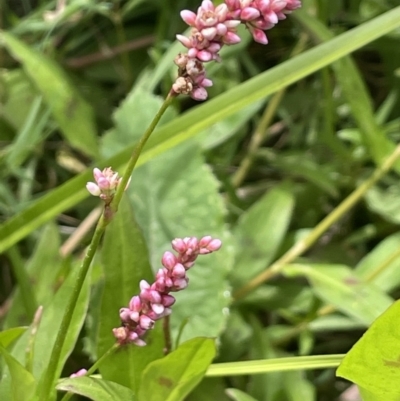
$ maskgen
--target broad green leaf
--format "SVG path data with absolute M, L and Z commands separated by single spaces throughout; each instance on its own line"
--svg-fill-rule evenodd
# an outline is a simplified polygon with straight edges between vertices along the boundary
M 372 102 L 365 85 L 355 64 L 350 57 L 345 57 L 337 62 L 332 64 L 336 77 L 351 108 L 352 114 L 358 125 L 364 142 L 372 158 L 377 164 L 381 164 L 387 155 L 394 150 L 395 144 L 387 138 L 383 129 L 377 124 L 373 109 Z M 318 38 L 319 42 L 333 40 L 334 36 L 320 21 L 300 10 L 295 14 L 304 27 L 312 32 L 313 36 Z M 357 96 L 353 95 L 357 92 Z
M 119 314 L 120 308 L 128 305 L 131 298 L 140 292 L 139 283 L 143 278 L 151 283 L 153 279 L 148 258 L 148 251 L 141 232 L 135 221 L 131 208 L 125 197 L 121 203 L 118 212 L 111 223 L 107 228 L 102 247 L 102 263 L 104 271 L 104 285 L 99 325 L 98 356 L 106 352 L 115 342 L 111 329 L 121 326 Z M 141 373 L 148 363 L 163 356 L 162 350 L 164 346 L 162 333 L 156 329 L 151 332 L 149 343 L 145 348 L 134 345 L 123 347 L 106 359 L 100 367 L 100 372 L 105 379 L 114 381 L 137 392 L 139 385 Z M 159 329 L 162 323 L 158 322 Z
M 215 98 L 187 112 L 178 118 L 158 129 L 150 140 L 138 163 L 142 165 L 157 155 L 186 141 L 213 124 L 237 112 L 250 104 L 263 98 L 309 75 L 395 29 L 400 26 L 400 5 L 382 15 L 306 52 L 283 63 L 259 75 Z M 0 253 L 6 249 L 28 235 L 42 224 L 78 203 L 88 196 L 85 186 L 86 182 L 91 180 L 91 172 L 87 171 L 69 181 L 50 193 L 44 196 L 32 204 L 28 208 L 7 221 L 0 229 Z M 132 150 L 131 144 L 126 144 L 126 148 L 113 157 L 99 162 L 97 167 L 103 167 L 112 166 L 117 170 L 125 163 Z
M 54 223 L 50 223 L 41 230 L 40 236 L 35 249 L 31 257 L 26 264 L 26 270 L 30 280 L 38 305 L 42 305 L 46 308 L 49 303 L 53 300 L 55 290 L 57 289 L 56 280 L 58 274 L 61 267 L 62 262 L 59 250 L 61 244 L 58 226 Z M 26 313 L 20 291 L 17 287 L 14 295 L 11 307 L 5 320 L 5 327 L 13 327 L 22 323 L 31 323 L 27 318 Z
M 267 267 L 269 263 L 273 260 L 286 233 L 292 215 L 294 204 L 294 197 L 288 184 L 284 184 L 274 188 L 268 192 L 249 209 L 243 213 L 234 230 L 235 246 L 235 250 L 237 255 L 232 275 L 232 279 L 235 286 L 239 286 L 243 284 Z
M 208 369 L 206 375 L 208 377 L 230 376 L 245 375 L 255 375 L 263 373 L 270 373 L 283 371 L 302 370 L 323 369 L 337 367 L 345 356 L 341 354 L 334 354 L 332 355 L 298 356 L 299 357 L 285 357 L 238 362 L 222 363 L 212 364 Z
M 400 353 L 399 349 L 400 337 L 400 333 L 398 329 L 400 325 L 400 302 L 397 301 L 379 317 L 374 321 L 372 325 L 363 336 L 346 355 L 339 367 L 337 371 L 337 375 L 353 382 L 357 384 L 360 388 L 365 389 L 367 394 L 371 393 L 366 399 L 366 401 L 400 401 L 399 377 L 400 367 Z
M 359 262 L 355 269 L 355 274 L 365 280 L 372 282 L 381 289 L 386 292 L 390 292 L 400 285 L 400 234 L 396 233 L 386 238 L 380 243 Z
M 34 344 L 30 344 L 31 334 L 31 330 L 29 330 L 22 335 L 13 348 L 12 355 L 20 362 L 25 361 L 27 348 L 29 346 L 33 346 L 33 375 L 37 381 L 47 366 L 51 355 L 54 342 L 70 295 L 74 287 L 77 270 L 70 272 L 70 273 L 53 298 L 52 302 L 44 308 L 42 317 L 35 337 Z M 90 277 L 88 277 L 81 291 L 72 320 L 67 333 L 65 333 L 65 341 L 64 345 L 55 375 L 59 376 L 67 358 L 74 348 L 76 341 L 81 330 L 88 306 Z M 4 371 L 0 383 L 0 400 L 4 390 L 9 384 L 9 379 L 7 371 Z
M 79 377 L 75 378 L 63 379 L 56 387 L 59 390 L 66 391 L 81 395 L 95 401 L 134 401 L 135 397 L 133 391 L 128 388 L 116 383 L 102 379 L 91 377 Z
M 326 302 L 333 305 L 344 314 L 354 318 L 367 326 L 375 319 L 392 303 L 392 299 L 377 287 L 372 284 L 362 282 L 353 272 L 349 267 L 342 265 L 305 265 L 296 264 L 288 265 L 284 270 L 284 274 L 289 277 L 304 276 L 309 280 L 317 296 Z
M 0 353 L 5 360 L 9 370 L 10 379 L 11 383 L 11 389 L 9 386 L 8 391 L 3 391 L 4 396 L 8 398 L 2 398 L 3 400 L 18 401 L 28 401 L 32 397 L 36 387 L 36 383 L 34 378 L 32 374 L 28 371 L 4 348 L 0 345 Z M 0 394 L 2 393 L 0 390 Z
M 174 351 L 163 358 L 149 364 L 143 373 L 141 384 L 138 396 L 138 401 L 181 401 L 201 380 L 215 355 L 215 345 L 213 339 L 200 338 L 196 338 L 186 342 L 181 345 Z
M 27 327 L 14 327 L 0 332 L 0 346 L 6 348 L 21 336 L 27 329 Z
M 237 401 L 257 401 L 257 400 L 246 393 L 240 390 L 232 388 L 228 388 L 226 391 L 227 394 L 232 400 Z
M 94 122 L 94 115 L 92 109 L 81 97 L 69 81 L 68 77 L 56 63 L 43 54 L 30 47 L 9 33 L 0 32 L 0 41 L 16 59 L 20 61 L 24 70 L 40 91 L 51 110 L 55 119 L 58 123 L 61 130 L 70 144 L 74 147 L 91 156 L 98 156 L 97 147 L 96 130 Z

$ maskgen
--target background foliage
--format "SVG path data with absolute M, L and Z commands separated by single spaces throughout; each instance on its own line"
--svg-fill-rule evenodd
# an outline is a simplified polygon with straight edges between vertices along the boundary
M 308 238 L 313 229 L 384 162 L 400 140 L 400 13 L 398 0 L 335 0 L 305 0 L 303 8 L 268 32 L 269 46 L 254 45 L 247 36 L 240 45 L 224 49 L 222 63 L 209 64 L 209 74 L 214 82 L 207 102 L 199 104 L 180 96 L 162 120 L 140 160 L 124 204 L 106 237 L 87 281 L 63 353 L 64 377 L 87 365 L 112 342 L 109 329 L 118 325 L 118 310 L 137 290 L 139 280 L 159 268 L 161 255 L 173 237 L 211 235 L 221 238 L 225 246 L 217 253 L 200 261 L 192 271 L 189 288 L 178 295 L 172 319 L 174 341 L 184 321 L 180 342 L 198 336 L 220 337 L 216 363 L 287 356 L 345 354 L 372 322 L 400 295 L 400 196 L 399 165 L 360 195 L 357 203 L 316 236 L 307 252 L 292 260 L 271 280 L 241 298 L 241 288 L 300 240 Z M 112 166 L 121 172 L 131 149 L 157 111 L 176 74 L 172 60 L 181 48 L 173 38 L 185 28 L 178 11 L 197 8 L 198 0 L 132 0 L 122 1 L 70 0 L 63 9 L 62 2 L 23 0 L 7 2 L 1 11 L 0 130 L 0 206 L 1 220 L 0 321 L 3 329 L 30 324 L 37 306 L 43 304 L 44 314 L 33 352 L 42 358 L 31 369 L 37 379 L 48 361 L 52 336 L 46 339 L 39 334 L 56 331 L 74 273 L 92 234 L 98 204 L 83 188 L 94 166 Z M 331 370 L 277 372 L 261 375 L 205 378 L 188 399 L 194 400 L 334 400 L 349 386 Z M 138 390 L 140 384 L 128 373 L 119 375 L 117 361 L 111 361 L 102 371 L 104 377 Z M 155 330 L 152 346 L 129 352 L 146 354 L 145 363 L 159 358 L 160 331 Z M 18 359 L 25 358 L 28 332 L 19 339 L 11 353 Z M 2 400 L 8 379 L 4 375 L 0 388 Z M 12 340 L 0 340 L 1 345 L 7 347 Z M 147 267 L 135 271 L 135 263 Z

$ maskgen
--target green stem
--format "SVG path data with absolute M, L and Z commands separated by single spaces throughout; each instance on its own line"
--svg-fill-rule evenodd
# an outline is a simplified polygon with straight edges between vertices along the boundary
M 105 207 L 103 213 L 98 222 L 90 244 L 84 259 L 78 273 L 77 279 L 66 308 L 53 348 L 48 366 L 42 377 L 38 392 L 39 394 L 39 399 L 44 401 L 49 399 L 56 381 L 56 376 L 60 357 L 64 342 L 80 292 L 94 256 L 103 234 L 112 217 L 110 211 L 115 213 L 117 210 L 126 186 L 143 148 L 165 111 L 171 103 L 174 96 L 170 93 L 165 100 L 160 109 L 144 134 L 135 147 L 113 200 L 110 205 Z
M 159 121 L 166 110 L 172 102 L 174 96 L 170 93 L 167 97 L 152 121 L 148 128 L 139 141 L 135 147 L 128 163 L 121 181 L 118 186 L 117 191 L 111 204 L 111 208 L 115 213 L 118 209 L 118 206 L 121 200 L 126 187 L 128 183 L 134 168 L 139 158 L 141 152 L 151 134 L 154 130 Z
M 116 343 L 104 353 L 92 366 L 87 372 L 84 376 L 89 376 L 95 372 L 103 362 L 106 359 L 116 351 L 121 346 L 117 343 Z M 70 392 L 67 392 L 60 401 L 68 401 L 74 393 Z
M 345 199 L 327 216 L 303 239 L 294 244 L 286 253 L 268 268 L 245 285 L 233 294 L 236 300 L 245 296 L 254 289 L 281 272 L 285 266 L 301 255 L 313 245 L 319 238 L 325 232 L 354 206 L 376 182 L 382 178 L 393 166 L 400 156 L 400 145 L 398 145 L 393 152 L 385 161 L 381 166 L 377 168 L 369 179 L 368 179 L 357 188 Z
M 78 273 L 77 278 L 65 311 L 62 320 L 52 351 L 48 366 L 42 377 L 42 381 L 39 390 L 39 399 L 44 401 L 49 399 L 52 392 L 53 386 L 56 380 L 56 375 L 58 372 L 58 366 L 61 353 L 69 326 L 71 322 L 73 313 L 86 276 L 104 231 L 107 225 L 104 215 L 102 215 L 97 225 L 89 247 L 83 261 Z

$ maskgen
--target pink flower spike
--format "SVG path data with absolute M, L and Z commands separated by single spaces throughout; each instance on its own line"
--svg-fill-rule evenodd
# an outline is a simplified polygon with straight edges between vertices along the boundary
M 194 27 L 196 24 L 196 17 L 197 17 L 195 13 L 191 11 L 187 10 L 184 10 L 180 12 L 180 15 L 184 22 L 190 26 Z

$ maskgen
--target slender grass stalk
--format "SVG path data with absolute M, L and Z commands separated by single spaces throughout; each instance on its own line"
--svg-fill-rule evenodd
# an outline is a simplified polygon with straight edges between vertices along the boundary
M 81 266 L 80 266 L 76 281 L 65 311 L 63 317 L 53 348 L 49 364 L 46 370 L 43 374 L 38 390 L 39 400 L 42 401 L 49 400 L 57 379 L 56 374 L 58 369 L 57 368 L 69 325 L 70 325 L 75 307 L 84 282 L 90 267 L 92 261 L 103 234 L 112 217 L 112 213 L 116 212 L 129 179 L 143 149 L 147 141 L 166 110 L 172 102 L 173 96 L 170 92 L 144 134 L 136 145 L 128 162 L 126 169 L 113 200 L 109 206 L 106 206 L 98 222 L 93 236 Z
M 398 145 L 392 153 L 387 158 L 380 167 L 376 169 L 369 179 L 368 179 L 357 188 L 345 199 L 328 215 L 303 239 L 294 244 L 285 254 L 269 267 L 233 294 L 235 299 L 242 298 L 254 289 L 278 274 L 283 270 L 286 265 L 290 263 L 312 246 L 320 237 L 324 233 L 335 223 L 340 219 L 364 196 L 367 191 L 389 171 L 400 157 L 400 145 Z

